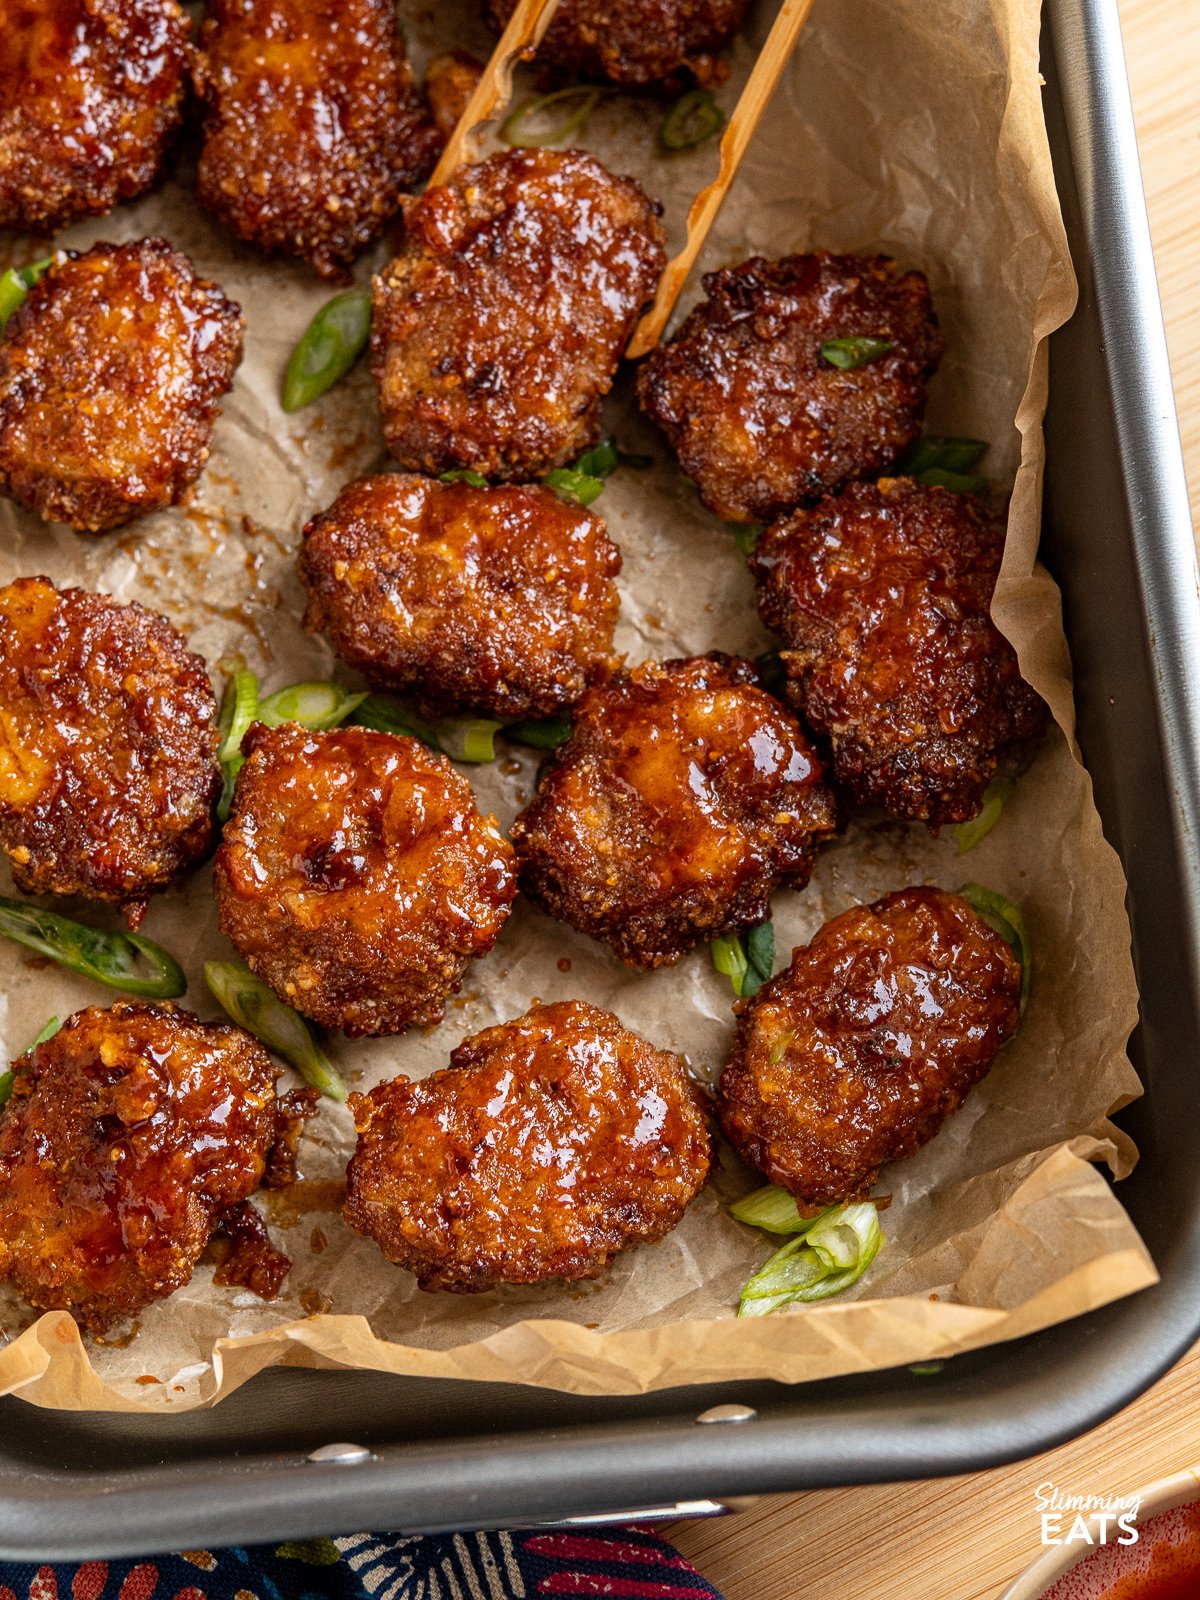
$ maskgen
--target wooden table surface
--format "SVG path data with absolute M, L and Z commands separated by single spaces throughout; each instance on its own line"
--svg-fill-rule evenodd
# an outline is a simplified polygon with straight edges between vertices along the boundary
M 1155 1388 L 1118 1418 L 1072 1444 L 1032 1461 L 970 1477 L 770 1498 L 739 1516 L 682 1526 L 672 1533 L 684 1553 L 732 1600 L 989 1600 L 1039 1552 L 1039 1524 L 1033 1490 L 1050 1479 L 1067 1492 L 1124 1493 L 1200 1461 L 1200 1345 Z M 1193 512 L 1200 527 L 1200 25 L 1197 0 L 1120 0 L 1149 209 L 1192 495 Z

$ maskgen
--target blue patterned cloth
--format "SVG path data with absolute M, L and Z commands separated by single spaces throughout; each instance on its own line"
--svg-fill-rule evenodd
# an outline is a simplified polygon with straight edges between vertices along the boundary
M 0 1600 L 535 1600 L 539 1597 L 606 1596 L 628 1600 L 722 1600 L 719 1594 L 667 1543 L 641 1528 L 609 1530 L 472 1533 L 424 1537 L 366 1534 L 286 1542 L 276 1545 L 188 1551 L 149 1559 L 36 1566 L 0 1563 Z

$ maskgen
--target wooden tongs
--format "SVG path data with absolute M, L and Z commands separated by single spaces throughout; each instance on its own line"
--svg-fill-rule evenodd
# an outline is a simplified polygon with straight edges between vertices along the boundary
M 715 180 L 697 195 L 689 210 L 686 243 L 667 265 L 653 302 L 636 328 L 625 353 L 631 358 L 643 357 L 658 343 L 741 163 L 742 159 L 814 4 L 814 0 L 784 0 L 720 142 L 720 166 Z M 474 159 L 474 138 L 483 125 L 505 111 L 512 97 L 514 70 L 520 61 L 533 57 L 562 0 L 519 0 L 475 91 L 444 150 L 431 179 L 431 187 L 444 182 L 461 163 Z

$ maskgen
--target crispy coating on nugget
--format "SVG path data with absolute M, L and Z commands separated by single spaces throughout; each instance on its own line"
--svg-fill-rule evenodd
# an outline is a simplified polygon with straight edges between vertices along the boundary
M 434 122 L 444 138 L 448 139 L 460 120 L 484 72 L 484 64 L 467 52 L 457 50 L 432 58 L 427 68 L 424 87 Z
M 685 473 L 695 481 L 705 505 L 722 519 L 737 522 L 764 521 L 840 487 L 848 479 L 873 477 L 888 467 L 917 436 L 926 401 L 926 383 L 936 369 L 943 347 L 923 274 L 898 271 L 891 259 L 815 253 L 772 262 L 759 258 L 704 276 L 705 300 L 689 314 L 673 341 L 652 351 L 638 374 L 638 395 L 643 411 L 663 428 Z M 839 370 L 820 354 L 827 341 L 864 337 L 891 341 L 891 350 L 853 370 Z
M 187 22 L 177 0 L 6 0 L 0 32 L 0 227 L 40 234 L 54 233 L 80 217 L 103 214 L 148 188 L 159 175 L 164 153 L 181 120 L 187 76 Z
M 285 1002 L 317 1022 L 353 1035 L 397 1033 L 411 1024 L 440 1021 L 447 996 L 459 987 L 469 961 L 492 950 L 516 892 L 513 852 L 492 818 L 479 815 L 470 785 L 448 761 L 413 740 L 353 726 L 312 733 L 293 723 L 270 728 L 256 722 L 242 743 L 245 756 L 213 877 L 222 929 L 254 972 Z
M 596 1277 L 621 1249 L 662 1238 L 674 1228 L 707 1179 L 712 1152 L 703 1101 L 679 1057 L 655 1048 L 624 1028 L 615 1016 L 580 1001 L 537 1007 L 521 1018 L 488 1029 L 457 1046 L 447 1067 L 416 1083 L 402 1076 L 350 1101 L 360 1138 L 347 1172 L 346 1221 L 358 1232 L 376 1240 L 387 1259 L 414 1272 L 422 1290 L 483 1291 L 500 1285 Z
M 229 391 L 242 351 L 242 314 L 216 284 L 198 277 L 188 259 L 159 238 L 121 245 L 97 244 L 80 256 L 60 255 L 0 332 L 0 490 L 48 521 L 63 521 L 82 531 L 103 531 L 182 500 L 205 466 L 221 396 Z
M 985 1074 L 1018 1024 L 1021 968 L 1008 943 L 961 897 L 935 888 L 910 888 L 852 908 L 826 923 L 809 944 L 794 950 L 791 965 L 738 1007 L 737 1038 L 720 1082 L 719 1114 L 725 1133 L 746 1161 L 808 1204 L 821 1205 L 866 1197 L 885 1162 L 909 1156 L 930 1139 Z
M 573 733 L 542 777 L 536 796 L 511 829 L 526 894 L 547 911 L 609 945 L 629 964 L 646 968 L 672 964 L 701 940 L 754 925 L 766 918 L 771 890 L 780 885 L 803 887 L 810 875 L 816 845 L 837 829 L 836 808 L 818 758 L 795 718 L 759 686 L 752 664 L 720 656 L 644 664 L 588 691 L 575 708 Z
M 749 0 L 563 0 L 539 49 L 538 59 L 577 75 L 637 87 L 676 82 L 685 74 L 704 84 L 722 81 L 728 70 L 715 56 L 742 23 Z M 513 13 L 517 0 L 486 0 L 492 25 L 501 30 Z
M 15 1061 L 12 1099 L 0 1116 L 0 1274 L 38 1309 L 65 1309 L 97 1333 L 186 1284 L 215 1230 L 228 1230 L 235 1240 L 234 1257 L 225 1261 L 221 1281 L 242 1283 L 268 1298 L 278 1292 L 291 1263 L 273 1248 L 247 1198 L 264 1179 L 276 1140 L 293 1144 L 300 1121 L 312 1111 L 312 1091 L 275 1098 L 276 1069 L 262 1046 L 239 1027 L 206 1023 L 174 1006 L 128 1003 L 76 1012 L 55 1035 Z
M 611 387 L 622 350 L 666 263 L 658 208 L 634 180 L 615 176 L 584 152 L 516 148 L 455 172 L 447 184 L 406 205 L 403 251 L 375 280 L 371 365 L 380 391 L 387 445 L 404 468 L 432 475 L 462 467 L 501 479 L 531 479 L 570 461 L 599 438 L 600 401 Z
M 476 487 L 403 474 L 360 479 L 343 490 L 329 510 L 312 519 L 305 529 L 299 572 L 309 594 L 305 626 L 328 635 L 342 658 L 384 689 L 414 689 L 432 715 L 466 707 L 513 719 L 547 715 L 576 699 L 608 660 L 620 600 L 613 580 L 622 563 L 600 517 L 538 486 Z
M 977 498 L 898 479 L 849 486 L 842 494 L 780 521 L 761 539 L 751 562 L 763 620 L 785 638 L 789 693 L 811 727 L 831 742 L 835 776 L 859 803 L 879 805 L 895 816 L 927 821 L 931 828 L 975 816 L 1001 751 L 1038 731 L 1046 716 L 1043 702 L 1021 678 L 1016 653 L 990 620 L 989 609 L 1003 553 L 1004 529 Z
M 198 197 L 233 233 L 262 250 L 299 256 L 324 277 L 341 277 L 354 257 L 380 233 L 401 199 L 433 167 L 442 139 L 416 95 L 392 0 L 210 0 L 197 51 L 196 88 L 209 107 L 197 177 Z
M 0 590 L 0 845 L 8 856 L 17 888 L 28 894 L 75 895 L 114 903 L 136 928 L 150 894 L 166 887 L 206 855 L 212 843 L 214 807 L 221 783 L 217 760 L 216 700 L 203 660 L 186 649 L 184 639 L 166 619 L 135 604 L 120 605 L 107 596 L 73 588 L 57 591 L 46 578 L 22 578 Z

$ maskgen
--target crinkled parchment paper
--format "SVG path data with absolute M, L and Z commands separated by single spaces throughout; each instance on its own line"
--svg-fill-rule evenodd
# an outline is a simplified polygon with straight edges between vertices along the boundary
M 536 1384 L 585 1393 L 622 1393 L 687 1382 L 767 1376 L 793 1381 L 945 1355 L 1052 1324 L 1153 1282 L 1155 1268 L 1095 1161 L 1126 1170 L 1133 1154 L 1105 1117 L 1140 1091 L 1123 1051 L 1137 1008 L 1119 864 L 1102 837 L 1087 775 L 1073 754 L 1071 692 L 1056 589 L 1036 564 L 1047 334 L 1070 314 L 1074 295 L 1038 98 L 1038 0 L 821 0 L 707 248 L 706 266 L 815 246 L 886 250 L 928 273 L 950 349 L 933 389 L 929 428 L 990 439 L 989 472 L 1013 494 L 996 615 L 1058 720 L 993 833 L 966 859 L 919 827 L 860 822 L 820 857 L 811 888 L 775 897 L 780 958 L 850 902 L 913 883 L 982 880 L 1023 905 L 1036 951 L 1033 1000 L 1020 1032 L 964 1107 L 917 1157 L 884 1171 L 886 1249 L 855 1293 L 763 1320 L 734 1320 L 739 1287 L 772 1248 L 765 1236 L 729 1220 L 725 1204 L 757 1181 L 725 1147 L 720 1172 L 671 1237 L 622 1257 L 600 1282 L 463 1296 L 426 1295 L 340 1221 L 339 1179 L 354 1138 L 346 1110 L 325 1102 L 301 1151 L 304 1180 L 294 1192 L 259 1199 L 295 1269 L 276 1303 L 215 1286 L 204 1264 L 188 1288 L 148 1309 L 123 1345 L 84 1344 L 65 1313 L 40 1318 L 0 1295 L 0 1389 L 48 1407 L 174 1410 L 213 1402 L 268 1364 L 325 1365 Z M 0 580 L 38 571 L 139 600 L 170 615 L 211 662 L 240 648 L 271 687 L 332 669 L 327 647 L 303 634 L 294 556 L 302 523 L 349 479 L 384 462 L 372 385 L 364 366 L 318 407 L 286 419 L 276 401 L 288 351 L 329 291 L 296 266 L 262 262 L 223 236 L 191 202 L 187 155 L 164 191 L 67 237 L 70 244 L 164 232 L 246 307 L 247 353 L 192 505 L 101 538 L 46 527 L 7 504 L 0 511 Z M 732 1032 L 731 993 L 702 948 L 670 971 L 634 975 L 596 944 L 519 903 L 493 955 L 475 966 L 438 1029 L 332 1048 L 353 1084 L 436 1069 L 462 1037 L 546 999 L 585 997 L 715 1079 Z M 627 374 L 609 405 L 608 423 L 628 449 L 654 451 L 655 469 L 619 472 L 599 502 L 625 557 L 619 646 L 633 657 L 765 649 L 745 564 L 630 406 Z M 666 158 L 653 145 L 659 108 L 614 96 L 594 115 L 587 144 L 664 199 L 676 243 L 688 198 L 712 170 L 712 148 Z M 15 1056 L 51 1016 L 106 999 L 94 986 L 1 950 L 0 1043 Z M 215 1016 L 199 970 L 204 956 L 224 956 L 205 871 L 151 907 L 145 930 L 186 960 L 194 1008 Z M 487 53 L 473 0 L 455 0 L 405 17 L 415 55 L 469 41 Z M 481 801 L 507 823 L 532 790 L 536 757 L 519 753 L 469 773 Z M 731 105 L 774 7 L 764 4 L 721 97 Z

